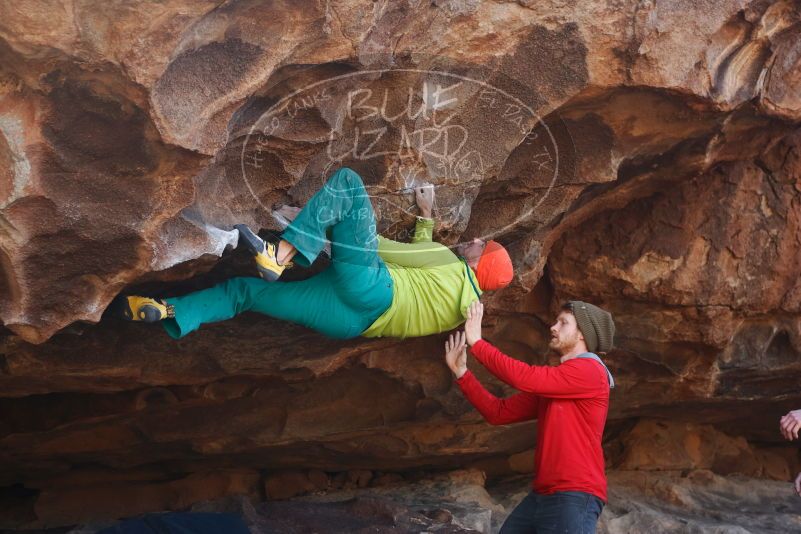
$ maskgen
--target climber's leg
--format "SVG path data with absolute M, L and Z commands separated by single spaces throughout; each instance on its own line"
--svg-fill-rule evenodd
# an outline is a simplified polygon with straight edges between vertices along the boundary
M 393 283 L 388 270 L 378 254 L 378 240 L 376 220 L 371 202 L 359 175 L 349 169 L 343 169 L 348 172 L 340 177 L 337 184 L 344 195 L 349 195 L 350 199 L 348 212 L 338 218 L 338 222 L 330 230 L 332 269 L 337 293 L 342 300 L 354 308 L 361 309 L 375 320 L 392 304 Z
M 278 243 L 266 242 L 244 224 L 234 225 L 240 236 L 240 244 L 246 246 L 255 257 L 260 276 L 268 281 L 277 280 L 287 265 L 300 252 L 297 263 L 307 266 L 314 262 L 330 237 L 339 248 L 339 260 L 343 262 L 375 267 L 378 261 L 377 252 L 377 237 L 373 209 L 360 176 L 350 168 L 341 168 L 332 174 L 323 186 L 300 211 L 283 233 L 282 238 Z M 344 224 L 345 228 L 333 231 L 339 226 Z
M 283 238 L 297 249 L 299 263 L 311 264 L 324 246 L 329 230 L 332 242 L 332 266 L 316 276 L 301 282 L 267 282 L 254 278 L 236 278 L 211 288 L 181 297 L 166 299 L 166 303 L 174 309 L 174 317 L 164 321 L 165 328 L 172 337 L 179 338 L 207 323 L 228 319 L 243 311 L 254 311 L 307 326 L 333 338 L 348 338 L 357 336 L 371 324 L 392 304 L 392 280 L 377 253 L 377 237 L 373 210 L 359 175 L 349 168 L 343 168 L 334 173 L 321 190 L 311 199 L 284 233 Z
M 294 261 L 300 263 L 312 263 L 330 237 L 331 244 L 331 280 L 340 299 L 352 308 L 358 310 L 371 319 L 366 326 L 379 317 L 392 303 L 392 280 L 385 265 L 378 255 L 378 239 L 375 216 L 370 199 L 359 174 L 349 168 L 340 168 L 328 179 L 326 183 L 310 200 L 284 232 L 282 237 L 298 251 Z
M 164 327 L 170 336 L 177 339 L 199 328 L 201 324 L 225 320 L 245 311 L 252 311 L 306 326 L 333 338 L 345 339 L 358 336 L 370 324 L 361 312 L 350 307 L 340 299 L 335 290 L 331 278 L 333 271 L 328 270 L 304 281 L 288 282 L 267 282 L 258 278 L 242 277 L 234 278 L 210 288 L 179 297 L 164 299 L 174 309 L 174 317 L 163 321 Z
M 360 176 L 350 168 L 340 168 L 331 176 L 320 190 L 312 197 L 282 234 L 282 238 L 299 252 L 295 259 L 298 264 L 309 265 L 315 260 L 329 238 L 327 231 L 331 230 L 332 258 L 335 262 L 345 262 L 374 267 L 378 264 L 376 227 L 372 206 Z

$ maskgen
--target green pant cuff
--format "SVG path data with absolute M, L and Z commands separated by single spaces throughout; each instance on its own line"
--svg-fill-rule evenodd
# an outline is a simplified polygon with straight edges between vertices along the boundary
M 301 231 L 294 228 L 290 224 L 284 231 L 280 237 L 290 243 L 299 252 L 292 261 L 303 267 L 309 267 L 316 259 L 323 247 L 312 247 L 305 244 L 309 239 L 313 239 L 306 235 Z

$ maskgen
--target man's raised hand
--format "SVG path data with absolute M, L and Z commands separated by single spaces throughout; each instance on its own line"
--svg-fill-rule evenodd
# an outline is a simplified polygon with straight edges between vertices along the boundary
M 469 346 L 472 346 L 481 339 L 481 323 L 483 315 L 483 305 L 479 300 L 475 300 L 467 309 L 467 318 L 464 332 L 466 337 L 466 341 Z
M 462 331 L 455 333 L 451 333 L 445 344 L 445 354 L 446 362 L 448 366 L 454 374 L 457 379 L 462 377 L 467 370 L 466 362 L 467 358 L 465 335 Z

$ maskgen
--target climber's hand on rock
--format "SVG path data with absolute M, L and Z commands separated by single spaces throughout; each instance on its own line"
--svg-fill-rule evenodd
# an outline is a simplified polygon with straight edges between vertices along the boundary
M 789 440 L 793 440 L 798 438 L 799 430 L 801 430 L 801 410 L 794 410 L 782 417 L 780 421 L 780 431 L 785 438 Z
M 415 187 L 415 197 L 416 203 L 421 212 L 421 216 L 425 218 L 431 218 L 432 214 L 435 194 L 433 185 L 427 182 L 424 182 L 420 185 Z
M 447 364 L 457 379 L 462 377 L 467 370 L 467 356 L 465 336 L 464 332 L 459 331 L 450 335 L 445 345 L 445 356 Z
M 476 300 L 467 308 L 467 319 L 465 325 L 465 334 L 467 344 L 472 347 L 477 341 L 481 340 L 481 323 L 483 315 L 483 305 L 480 301 Z
M 800 496 L 801 496 L 801 473 L 800 471 L 795 478 L 794 483 L 794 488 L 796 493 Z

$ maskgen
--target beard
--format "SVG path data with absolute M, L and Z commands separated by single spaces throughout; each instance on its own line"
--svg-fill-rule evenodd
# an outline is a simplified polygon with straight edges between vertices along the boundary
M 564 355 L 572 351 L 575 347 L 578 342 L 578 336 L 575 336 L 571 338 L 558 338 L 552 337 L 549 343 L 549 348 L 553 350 L 560 356 Z

